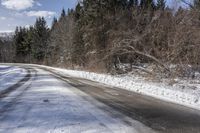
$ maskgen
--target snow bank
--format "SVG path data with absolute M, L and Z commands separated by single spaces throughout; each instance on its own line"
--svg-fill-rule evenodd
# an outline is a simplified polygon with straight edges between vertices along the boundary
M 22 78 L 23 80 L 26 71 L 25 70 L 21 68 L 8 66 L 0 65 L 0 92 L 15 84 L 21 80 Z
M 110 86 L 128 90 L 140 94 L 149 96 L 169 102 L 182 105 L 200 110 L 200 85 L 199 81 L 183 80 L 177 79 L 175 84 L 174 85 L 170 85 L 166 82 L 159 83 L 157 82 L 151 82 L 143 79 L 143 78 L 135 76 L 136 75 L 128 76 L 122 76 L 120 75 L 116 76 L 105 74 L 99 74 L 91 72 L 82 71 L 70 70 L 58 68 L 39 65 L 33 65 L 32 63 L 32 66 L 41 67 L 53 70 L 59 74 L 68 75 L 75 77 L 83 78 L 105 84 Z
M 191 85 L 189 81 L 180 81 L 172 86 L 165 83 L 152 82 L 144 80 L 143 78 L 131 76 L 116 76 L 105 74 L 99 74 L 91 72 L 79 71 L 62 69 L 58 68 L 47 67 L 45 68 L 50 68 L 56 70 L 58 73 L 63 74 L 70 75 L 70 76 L 82 78 L 94 81 L 105 84 L 110 86 L 128 90 L 137 93 L 153 97 L 159 99 L 178 104 L 193 108 L 200 110 L 200 84 L 192 84 Z
M 11 67 L 10 66 L 0 65 L 0 70 L 2 69 L 6 69 Z

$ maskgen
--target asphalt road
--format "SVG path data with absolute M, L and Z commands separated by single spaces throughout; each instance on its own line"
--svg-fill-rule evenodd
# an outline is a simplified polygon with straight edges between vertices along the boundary
M 85 93 L 88 94 L 97 100 L 120 112 L 125 115 L 130 117 L 135 120 L 139 121 L 158 132 L 163 133 L 200 133 L 200 111 L 188 108 L 183 106 L 165 102 L 154 98 L 137 94 L 129 91 L 116 88 L 112 88 L 104 85 L 83 79 L 77 78 L 71 78 L 73 77 L 57 74 L 55 71 L 47 70 L 50 71 L 60 79 L 65 81 L 74 86 Z M 104 108 L 98 107 L 107 111 L 112 115 L 112 110 L 107 110 Z M 116 117 L 118 116 L 113 116 Z
M 101 103 L 105 104 L 107 106 L 102 106 L 97 104 L 85 95 L 80 95 L 84 99 L 105 112 L 113 118 L 117 118 L 121 120 L 130 126 L 134 126 L 131 122 L 124 117 L 125 116 L 134 120 L 138 121 L 157 132 L 162 133 L 200 133 L 200 111 L 188 108 L 183 106 L 165 102 L 154 98 L 141 95 L 135 93 L 120 89 L 116 88 L 112 88 L 95 82 L 83 79 L 71 77 L 66 75 L 61 75 L 61 74 L 49 69 L 42 69 L 51 73 L 50 75 L 71 85 L 87 95 L 88 95 L 95 99 Z M 11 91 L 13 91 L 22 84 L 22 82 L 26 82 L 30 76 L 28 73 L 18 86 L 12 87 L 9 92 L 5 94 L 0 96 L 0 100 L 7 95 Z M 79 95 L 79 91 L 73 90 L 73 91 Z M 35 71 L 32 67 L 28 71 Z M 37 76 L 42 76 L 40 75 L 34 75 Z M 145 131 L 140 131 L 142 133 Z

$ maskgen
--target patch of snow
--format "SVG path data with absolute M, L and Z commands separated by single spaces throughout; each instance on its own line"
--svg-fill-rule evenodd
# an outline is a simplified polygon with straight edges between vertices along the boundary
M 7 68 L 11 66 L 0 65 L 0 69 L 3 68 Z
M 107 133 L 138 133 L 135 127 L 128 125 L 124 122 L 116 118 L 111 117 L 110 115 L 104 112 L 86 100 L 85 100 L 79 95 L 83 95 L 85 97 L 90 97 L 83 93 L 74 87 L 62 81 L 57 79 L 49 74 L 49 73 L 39 69 L 37 71 L 38 75 L 30 85 L 26 92 L 17 99 L 17 103 L 14 108 L 6 112 L 5 111 L 5 115 L 0 115 L 0 132 L 4 132 L 27 133 L 42 133 L 46 132 L 53 133 L 59 133 L 63 132 L 68 133 L 100 133 L 98 132 Z M 150 133 L 153 131 L 140 123 L 135 122 L 135 125 L 142 129 L 142 131 Z M 9 98 L 8 99 L 0 102 L 9 103 Z M 75 93 L 74 90 L 79 91 L 79 94 Z M 20 92 L 20 89 L 16 90 Z M 95 100 L 92 101 L 95 102 Z
M 97 82 L 102 83 L 109 86 L 124 89 L 135 92 L 136 93 L 149 96 L 169 102 L 177 104 L 200 110 L 200 81 L 198 80 L 180 79 L 176 79 L 176 82 L 171 85 L 167 82 L 164 79 L 163 82 L 158 82 L 148 81 L 143 78 L 133 75 L 132 76 L 128 75 L 118 75 L 100 74 L 92 72 L 81 71 L 75 70 L 71 70 L 65 69 L 46 66 L 42 65 L 38 65 L 32 64 L 32 66 L 41 67 L 53 70 L 58 73 L 65 75 L 69 75 L 75 77 L 82 78 L 90 80 Z
M 82 78 L 90 80 L 108 85 L 112 87 L 115 87 L 128 90 L 137 93 L 144 95 L 150 96 L 155 98 L 182 105 L 200 110 L 200 85 L 199 83 L 195 84 L 193 83 L 189 83 L 192 81 L 188 80 L 185 80 L 177 79 L 177 83 L 175 83 L 172 85 L 170 85 L 166 82 L 153 82 L 145 80 L 143 78 L 136 76 L 136 77 L 128 75 L 117 75 L 115 76 L 107 74 L 100 74 L 92 72 L 81 71 L 75 70 L 69 70 L 60 68 L 48 67 L 49 66 L 34 65 L 37 66 L 48 68 L 58 72 L 58 73 L 75 77 Z
M 8 66 L 2 65 L 0 65 L 0 92 L 6 89 L 20 81 L 22 79 L 23 79 L 26 73 L 26 70 L 25 70 L 21 68 Z

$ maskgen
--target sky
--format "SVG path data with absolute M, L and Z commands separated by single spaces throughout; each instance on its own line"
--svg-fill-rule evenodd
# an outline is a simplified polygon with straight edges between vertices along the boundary
M 77 0 L 0 0 L 0 32 L 5 32 L 14 31 L 16 26 L 23 26 L 28 27 L 29 25 L 33 25 L 37 17 L 41 16 L 45 17 L 46 20 L 49 26 L 51 25 L 53 17 L 58 17 L 60 14 L 62 9 L 65 8 L 66 10 L 69 8 L 73 8 L 77 4 Z
M 18 26 L 23 26 L 27 27 L 34 24 L 35 21 L 37 17 L 41 16 L 45 17 L 46 20 L 48 25 L 51 26 L 52 20 L 54 16 L 59 18 L 61 10 L 64 8 L 67 10 L 69 8 L 74 8 L 77 3 L 77 0 L 0 0 L 0 32 L 5 32 L 14 31 L 17 25 Z M 171 6 L 171 7 L 175 6 L 173 2 L 177 0 L 167 0 L 167 4 Z

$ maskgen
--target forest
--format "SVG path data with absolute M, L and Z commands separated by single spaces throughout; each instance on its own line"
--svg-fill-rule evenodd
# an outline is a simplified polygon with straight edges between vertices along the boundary
M 59 18 L 54 18 L 52 24 L 51 28 L 48 27 L 45 18 L 41 17 L 37 18 L 36 23 L 28 28 L 22 27 L 16 27 L 15 34 L 12 40 L 8 41 L 0 41 L 0 62 L 30 63 L 43 64 L 51 66 L 56 66 L 74 69 L 81 69 L 98 72 L 117 74 L 122 74 L 136 72 L 140 72 L 148 75 L 168 77 L 173 76 L 196 76 L 189 72 L 200 70 L 199 64 L 200 58 L 200 1 L 196 0 L 192 3 L 188 3 L 183 0 L 182 2 L 186 4 L 187 8 L 180 7 L 175 11 L 166 5 L 166 0 L 161 0 L 83 0 L 77 4 L 74 9 L 63 10 Z

